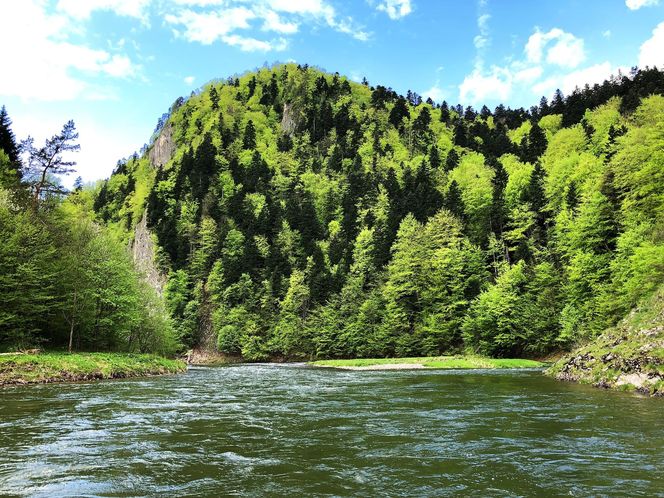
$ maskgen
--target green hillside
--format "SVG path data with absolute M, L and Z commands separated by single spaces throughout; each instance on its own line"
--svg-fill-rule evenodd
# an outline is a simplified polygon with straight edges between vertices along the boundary
M 403 97 L 387 87 L 356 83 L 311 67 L 285 64 L 210 83 L 187 98 L 178 98 L 161 119 L 145 151 L 119 163 L 113 174 L 92 191 L 79 188 L 67 195 L 32 163 L 22 164 L 19 149 L 37 161 L 43 151 L 28 141 L 18 148 L 3 107 L 0 131 L 0 233 L 6 242 L 0 252 L 0 297 L 5 305 L 0 317 L 0 349 L 33 346 L 159 351 L 198 347 L 252 360 L 417 357 L 470 353 L 494 357 L 539 357 L 592 340 L 654 292 L 664 280 L 664 74 L 656 69 L 637 70 L 565 96 L 560 93 L 530 109 L 480 109 L 424 101 L 412 91 Z M 49 144 L 73 146 L 75 126 L 70 122 Z M 135 265 L 129 261 L 125 248 L 130 247 Z
M 179 98 L 162 118 L 147 154 L 120 163 L 111 178 L 99 186 L 94 204 L 99 218 L 130 239 L 144 214 L 157 243 L 156 263 L 167 279 L 164 296 L 182 340 L 189 346 L 202 345 L 250 359 L 421 356 L 448 354 L 466 350 L 497 357 L 540 356 L 591 338 L 614 323 L 664 280 L 664 232 L 664 119 L 663 74 L 656 70 L 641 71 L 541 103 L 529 110 L 473 108 L 426 102 L 411 92 L 404 98 L 386 87 L 361 84 L 305 66 L 286 64 L 208 84 L 187 99 Z
M 574 381 L 590 384 L 600 387 L 612 387 L 629 390 L 635 390 L 647 394 L 664 395 L 664 287 L 660 287 L 653 296 L 636 308 L 624 319 L 590 343 L 577 349 L 554 364 L 546 373 L 561 380 Z

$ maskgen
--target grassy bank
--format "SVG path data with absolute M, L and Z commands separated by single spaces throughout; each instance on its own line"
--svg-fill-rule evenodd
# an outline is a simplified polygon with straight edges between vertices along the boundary
M 0 355 L 0 385 L 43 383 L 136 377 L 176 373 L 186 370 L 186 364 L 178 360 L 171 360 L 155 355 L 119 353 L 42 353 L 40 354 L 18 354 Z
M 607 330 L 598 338 L 563 357 L 548 369 L 546 373 L 560 380 L 573 381 L 605 388 L 612 388 L 631 391 L 636 391 L 646 394 L 664 396 L 664 285 L 652 297 L 634 310 L 616 326 Z
M 421 357 L 401 358 L 383 358 L 336 360 L 322 360 L 309 363 L 311 366 L 364 370 L 421 368 L 444 369 L 489 369 L 512 368 L 534 368 L 546 366 L 538 361 L 523 359 L 499 359 L 476 356 L 465 356 L 457 355 L 455 356 Z

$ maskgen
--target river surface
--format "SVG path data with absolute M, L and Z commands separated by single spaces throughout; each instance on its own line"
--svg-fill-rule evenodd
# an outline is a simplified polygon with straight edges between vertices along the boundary
M 15 387 L 0 389 L 0 495 L 7 496 L 329 496 L 664 496 L 664 401 L 553 381 L 537 371 L 347 371 L 314 369 L 300 366 L 244 365 L 190 369 L 186 375 L 91 383 Z

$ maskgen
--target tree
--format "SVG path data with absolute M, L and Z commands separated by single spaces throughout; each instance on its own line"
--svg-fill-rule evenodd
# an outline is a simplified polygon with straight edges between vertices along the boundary
M 212 86 L 209 93 L 210 100 L 212 104 L 212 109 L 214 110 L 218 110 L 219 104 L 219 95 L 215 87 L 213 86 Z
M 44 192 L 62 193 L 62 188 L 52 180 L 52 175 L 68 174 L 74 171 L 75 161 L 66 160 L 64 154 L 80 150 L 80 145 L 75 143 L 79 136 L 74 123 L 71 119 L 64 126 L 60 133 L 45 141 L 45 145 L 39 149 L 34 146 L 34 139 L 30 137 L 23 141 L 21 147 L 28 155 L 28 161 L 25 170 L 25 175 L 33 186 L 33 205 L 35 209 Z
M 409 115 L 408 105 L 407 107 L 406 101 L 403 97 L 399 97 L 396 101 L 389 115 L 389 122 L 396 128 L 401 130 L 403 125 L 402 120 Z
M 18 164 L 19 160 L 19 148 L 16 142 L 14 134 L 11 128 L 12 123 L 7 113 L 5 106 L 3 105 L 0 109 L 0 149 L 5 151 L 4 152 L 8 155 L 9 159 L 12 164 Z
M 256 145 L 256 132 L 254 124 L 252 120 L 249 120 L 245 127 L 243 139 L 243 148 L 249 150 L 255 149 Z
M 451 171 L 458 166 L 459 162 L 459 156 L 455 149 L 451 149 L 448 153 L 446 158 L 444 170 L 447 172 Z

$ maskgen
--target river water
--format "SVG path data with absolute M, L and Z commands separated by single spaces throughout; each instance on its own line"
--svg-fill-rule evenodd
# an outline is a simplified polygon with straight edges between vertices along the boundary
M 556 382 L 535 371 L 354 371 L 320 370 L 301 366 L 245 365 L 211 368 L 193 368 L 185 375 L 93 383 L 14 387 L 0 390 L 0 495 L 39 496 L 394 496 L 664 496 L 664 401 Z

